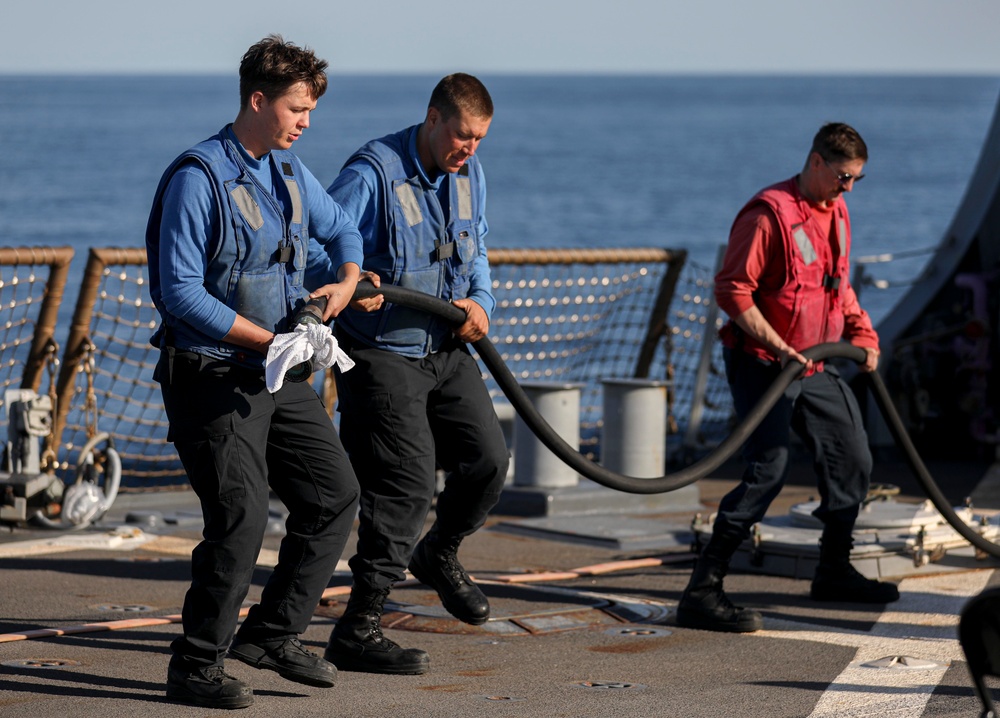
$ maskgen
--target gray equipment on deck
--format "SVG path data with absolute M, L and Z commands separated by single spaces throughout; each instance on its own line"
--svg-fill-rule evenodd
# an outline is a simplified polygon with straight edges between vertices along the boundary
M 50 434 L 53 408 L 51 398 L 37 393 L 30 389 L 14 389 L 6 391 L 5 402 L 8 409 L 7 438 L 0 467 L 0 523 L 13 525 L 31 523 L 54 529 L 76 529 L 86 527 L 97 521 L 107 513 L 117 495 L 121 476 L 121 461 L 107 433 L 96 434 L 80 449 L 75 482 L 67 487 L 54 472 L 42 472 L 38 440 Z M 102 451 L 97 451 L 101 443 L 106 445 Z

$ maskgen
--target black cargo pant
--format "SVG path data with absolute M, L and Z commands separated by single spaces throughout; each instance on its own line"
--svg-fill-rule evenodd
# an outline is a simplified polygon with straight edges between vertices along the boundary
M 186 595 L 182 615 L 184 635 L 172 642 L 172 666 L 188 670 L 221 664 L 234 635 L 241 606 L 247 594 L 268 521 L 269 489 L 273 490 L 289 511 L 276 565 L 264 587 L 259 604 L 252 607 L 239 635 L 251 641 L 298 636 L 305 630 L 342 553 L 355 516 L 358 494 L 357 480 L 323 404 L 310 384 L 286 382 L 276 394 L 267 392 L 263 370 L 251 370 L 197 354 L 164 349 L 156 370 L 170 427 L 168 439 L 174 443 L 193 488 L 200 500 L 205 522 L 202 541 L 192 552 L 192 583 Z
M 341 413 L 341 435 L 361 485 L 359 538 L 356 555 L 349 559 L 356 589 L 381 590 L 402 579 L 434 498 L 436 466 L 440 466 L 446 473 L 445 487 L 437 499 L 436 518 L 439 535 L 445 539 L 468 536 L 484 524 L 489 511 L 499 500 L 510 459 L 502 431 L 479 368 L 463 343 L 455 340 L 440 351 L 421 358 L 411 358 L 361 344 L 340 331 L 337 338 L 356 364 L 350 371 L 337 375 L 338 408 Z
M 835 523 L 849 530 L 854 524 L 868 491 L 873 463 L 861 412 L 853 393 L 832 365 L 827 364 L 824 370 L 794 381 L 744 445 L 743 454 L 747 464 L 740 484 L 722 499 L 713 530 L 718 535 L 747 536 L 753 524 L 761 520 L 783 485 L 787 474 L 791 431 L 795 431 L 813 456 L 821 502 L 813 514 L 826 524 Z M 749 413 L 780 373 L 782 367 L 777 362 L 764 362 L 740 350 L 727 348 L 723 353 L 737 417 L 741 419 Z

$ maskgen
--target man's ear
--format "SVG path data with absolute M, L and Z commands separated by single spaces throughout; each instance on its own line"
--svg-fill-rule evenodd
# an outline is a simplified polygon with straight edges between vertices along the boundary
M 429 127 L 433 127 L 435 125 L 440 121 L 441 117 L 440 111 L 432 106 L 428 108 L 425 120 L 425 122 Z
M 248 105 L 251 110 L 258 112 L 266 101 L 266 97 L 262 91 L 256 91 L 251 94 L 248 101 Z

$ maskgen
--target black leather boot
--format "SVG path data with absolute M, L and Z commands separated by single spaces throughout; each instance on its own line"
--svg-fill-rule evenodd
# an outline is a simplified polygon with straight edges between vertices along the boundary
M 256 668 L 272 670 L 288 680 L 319 687 L 333 687 L 336 679 L 336 670 L 334 666 L 305 648 L 297 638 L 281 638 L 268 641 L 243 641 L 238 634 L 229 651 L 230 656 Z
M 813 600 L 877 604 L 883 604 L 893 602 L 899 599 L 899 592 L 896 585 L 867 578 L 857 571 L 850 562 L 850 555 L 853 545 L 852 532 L 853 526 L 847 524 L 830 522 L 825 524 L 820 543 L 820 558 L 811 587 L 810 595 Z
M 212 666 L 186 670 L 170 665 L 168 669 L 166 695 L 168 699 L 193 705 L 216 709 L 237 709 L 251 706 L 254 701 L 253 692 L 246 684 L 225 672 L 222 666 Z
M 382 633 L 381 618 L 385 601 L 390 589 L 374 590 L 361 590 L 355 585 L 344 613 L 335 625 L 323 657 L 342 671 L 350 671 L 389 674 L 423 674 L 429 670 L 429 656 L 424 650 L 414 648 L 404 649 Z
M 408 568 L 415 578 L 436 591 L 445 609 L 456 618 L 471 625 L 481 625 L 489 619 L 490 611 L 488 599 L 471 579 L 457 558 L 457 551 L 462 538 L 443 539 L 438 534 L 436 523 L 415 548 Z
M 682 627 L 723 632 L 744 633 L 763 629 L 763 617 L 758 611 L 734 605 L 723 590 L 723 580 L 728 571 L 729 560 L 743 539 L 739 536 L 718 536 L 714 534 L 697 561 L 689 583 L 681 597 L 676 616 L 676 624 Z

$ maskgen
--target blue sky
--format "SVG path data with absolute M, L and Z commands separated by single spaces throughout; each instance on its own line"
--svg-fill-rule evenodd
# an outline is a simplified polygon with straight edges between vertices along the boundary
M 309 45 L 330 62 L 332 73 L 439 73 L 460 67 L 470 72 L 811 73 L 963 73 L 1000 75 L 1000 2 L 996 0 L 843 0 L 822 3 L 798 0 L 439 0 L 430 4 L 397 0 L 298 0 L 283 3 L 272 0 L 174 0 L 152 3 L 130 0 L 36 0 L 6 4 L 3 11 L 4 39 L 0 47 L 0 73 L 234 73 L 244 49 L 267 33 L 278 32 L 299 45 Z

